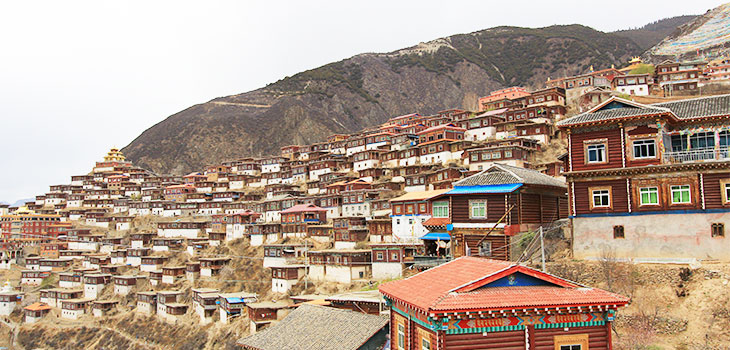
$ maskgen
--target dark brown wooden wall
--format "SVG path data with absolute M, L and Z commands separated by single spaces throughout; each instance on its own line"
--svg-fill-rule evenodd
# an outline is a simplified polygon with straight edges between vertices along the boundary
M 604 350 L 609 349 L 608 341 L 609 339 L 607 331 L 608 330 L 607 326 L 595 326 L 591 327 L 582 327 L 570 328 L 567 332 L 562 328 L 540 329 L 535 330 L 533 349 L 538 350 L 554 350 L 555 348 L 553 340 L 555 335 L 569 335 L 588 334 L 589 349 L 594 350 Z
M 593 170 L 599 169 L 622 168 L 622 157 L 621 132 L 617 125 L 613 127 L 615 128 L 604 130 L 587 132 L 583 133 L 575 133 L 571 134 L 572 171 Z M 585 159 L 584 140 L 607 139 L 608 143 L 607 149 L 608 163 L 594 164 L 586 164 Z
M 575 181 L 575 204 L 577 208 L 577 214 L 603 213 L 610 212 L 628 212 L 628 198 L 627 194 L 626 181 L 622 179 L 617 180 L 592 181 L 580 182 Z M 590 203 L 592 199 L 591 193 L 589 193 L 589 187 L 602 187 L 605 186 L 609 186 L 612 188 L 611 193 L 611 197 L 613 208 L 603 208 L 591 210 L 590 207 Z
M 720 183 L 721 180 L 730 180 L 730 173 L 714 173 L 712 174 L 704 174 L 703 177 L 704 186 L 705 204 L 705 208 L 709 209 L 730 208 L 730 205 L 722 203 L 722 190 Z
M 500 194 L 496 194 L 494 195 L 460 195 L 451 197 L 452 221 L 456 223 L 496 223 L 505 213 L 505 196 Z M 469 200 L 481 200 L 486 198 L 487 202 L 487 219 L 473 219 L 469 218 Z M 516 217 L 517 218 L 519 207 L 512 210 L 511 215 L 513 222 L 508 222 L 508 224 L 517 223 Z
M 484 231 L 483 234 L 477 235 L 471 235 L 467 234 L 463 236 L 466 241 L 470 251 L 471 256 L 479 256 L 479 249 L 478 244 L 480 240 L 489 241 L 492 245 L 492 256 L 488 258 L 500 260 L 510 260 L 509 248 L 505 248 L 510 242 L 510 237 L 504 235 L 499 232 L 491 234 L 484 239 L 484 235 L 488 231 Z M 459 240 L 460 245 L 464 240 Z
M 490 350 L 494 349 L 507 350 L 525 350 L 525 335 L 524 331 L 506 331 L 504 332 L 490 332 L 486 336 L 481 333 L 463 334 L 450 334 L 445 336 L 444 341 L 444 350 Z

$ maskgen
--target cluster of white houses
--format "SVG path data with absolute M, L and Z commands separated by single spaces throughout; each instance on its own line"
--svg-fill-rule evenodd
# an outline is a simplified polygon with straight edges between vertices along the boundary
M 430 116 L 411 114 L 393 118 L 377 128 L 352 135 L 334 135 L 319 144 L 282 147 L 280 156 L 225 162 L 185 176 L 158 176 L 133 166 L 114 148 L 88 175 L 73 176 L 71 184 L 51 186 L 51 191 L 20 208 L 1 207 L 2 263 L 23 262 L 21 285 L 39 285 L 51 274 L 59 275 L 58 285 L 41 290 L 41 302 L 25 307 L 29 323 L 56 307 L 63 317 L 75 319 L 86 313 L 101 316 L 117 307 L 114 300 L 99 299 L 107 286 L 120 296 L 136 293 L 136 310 L 170 322 L 187 313 L 196 313 L 201 323 L 224 322 L 247 312 L 253 331 L 281 318 L 293 306 L 280 302 L 260 301 L 254 292 L 193 288 L 192 304 L 181 303 L 180 281 L 215 280 L 232 260 L 249 257 L 206 255 L 207 248 L 242 239 L 264 251 L 261 265 L 271 271 L 271 291 L 287 295 L 297 283 L 385 280 L 401 277 L 405 268 L 426 268 L 445 260 L 469 256 L 509 262 L 514 236 L 567 218 L 572 224 L 568 234 L 575 258 L 596 259 L 611 249 L 621 258 L 650 261 L 729 258 L 724 227 L 730 223 L 730 95 L 724 95 L 648 105 L 613 97 L 578 115 L 565 118 L 565 88 L 556 86 L 530 93 L 518 88 L 501 90 L 482 100 L 483 112 L 449 110 Z M 568 152 L 551 163 L 534 164 L 534 154 L 555 137 L 566 138 Z M 0 293 L 0 311 L 15 309 L 23 295 L 9 288 Z M 329 299 L 325 302 L 360 310 L 368 303 L 357 298 Z M 576 284 L 540 275 L 545 281 L 573 293 Z M 403 308 L 399 318 L 436 320 Z M 410 307 L 399 292 L 390 294 L 389 304 Z M 139 230 L 137 224 L 145 217 L 152 217 L 155 229 Z M 603 332 L 613 318 L 603 313 L 597 326 Z M 26 246 L 40 246 L 39 255 L 22 254 Z M 494 264 L 484 268 L 498 274 Z M 616 305 L 603 311 L 615 312 Z M 523 283 L 539 283 L 527 278 Z

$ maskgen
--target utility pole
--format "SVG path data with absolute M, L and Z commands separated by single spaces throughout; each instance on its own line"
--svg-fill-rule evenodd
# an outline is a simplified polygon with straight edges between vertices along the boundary
M 545 256 L 544 241 L 543 228 L 541 225 L 539 229 L 540 237 L 541 251 L 541 255 L 542 271 L 545 272 L 546 272 L 545 261 Z
M 305 292 L 308 287 L 308 273 L 309 269 L 308 252 L 308 247 L 309 249 L 308 243 L 309 242 L 305 241 Z

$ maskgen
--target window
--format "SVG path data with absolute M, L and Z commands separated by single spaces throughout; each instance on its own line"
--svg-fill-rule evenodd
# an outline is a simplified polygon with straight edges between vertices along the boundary
M 448 218 L 449 216 L 449 203 L 446 201 L 441 201 L 437 202 L 433 203 L 432 211 L 433 217 L 438 218 Z
M 403 350 L 405 349 L 405 329 L 404 325 L 398 323 L 397 334 L 398 349 Z
M 470 218 L 486 218 L 486 201 L 484 200 L 473 200 L 469 202 L 470 210 Z
M 606 144 L 589 144 L 586 148 L 586 159 L 588 163 L 606 163 Z
M 690 196 L 690 185 L 674 185 L 670 187 L 672 204 L 686 204 L 691 203 Z
M 713 223 L 711 226 L 711 233 L 712 237 L 723 237 L 725 236 L 724 229 L 724 224 L 722 223 Z
M 728 180 L 721 180 L 720 183 L 721 185 L 722 203 L 726 204 L 730 204 L 730 179 L 726 179 Z
M 391 259 L 394 260 L 398 260 L 398 254 L 397 252 L 393 252 L 391 256 Z
M 471 161 L 478 161 L 479 159 L 479 155 L 480 154 L 474 153 L 472 154 L 471 155 Z
M 560 345 L 560 350 L 581 350 L 581 345 L 575 344 L 577 345 Z
M 422 350 L 431 350 L 431 346 L 430 341 L 424 338 L 423 340 L 422 338 Z
M 488 257 L 492 256 L 492 243 L 487 241 L 482 241 L 479 245 L 479 256 L 483 256 Z
M 414 210 L 413 205 L 406 205 L 406 213 L 408 214 L 412 214 Z
M 611 192 L 610 188 L 598 188 L 596 189 L 592 189 L 591 192 L 592 201 L 591 202 L 591 209 L 596 208 L 611 208 Z
M 377 252 L 376 259 L 379 260 L 383 260 L 383 253 L 381 252 Z
M 492 159 L 500 159 L 501 157 L 501 152 L 493 152 L 492 155 Z
M 621 239 L 625 238 L 624 230 L 624 226 L 618 225 L 620 226 L 614 226 L 613 229 L 613 233 L 614 239 Z
M 633 142 L 633 155 L 635 159 L 656 158 L 656 149 L 655 140 L 651 139 L 646 139 L 644 140 L 637 140 Z
M 658 187 L 645 187 L 639 189 L 640 195 L 640 205 L 659 205 L 658 196 Z
M 511 158 L 512 156 L 512 152 L 511 150 L 507 150 L 505 151 L 504 152 L 504 158 Z

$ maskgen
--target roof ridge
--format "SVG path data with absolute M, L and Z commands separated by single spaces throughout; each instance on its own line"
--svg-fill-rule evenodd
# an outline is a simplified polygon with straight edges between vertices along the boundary
M 448 291 L 446 294 L 448 294 L 462 288 L 466 286 L 488 278 L 493 275 L 499 273 L 506 271 L 516 266 L 519 266 L 519 264 L 512 264 L 504 268 L 487 275 L 485 275 L 477 279 L 468 282 L 454 288 Z
M 730 96 L 730 93 L 726 94 L 723 94 L 707 96 L 703 96 L 686 99 L 671 101 L 661 102 L 650 104 L 650 106 L 657 106 L 665 104 L 676 103 L 701 100 L 706 99 L 717 98 L 722 97 L 726 97 Z M 665 107 L 656 107 L 659 108 L 667 108 Z
M 495 163 L 488 169 L 491 169 L 495 167 L 497 167 L 510 174 L 515 177 L 519 181 L 524 183 L 524 178 L 518 175 L 513 171 L 505 167 L 504 166 L 503 164 Z

